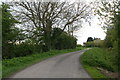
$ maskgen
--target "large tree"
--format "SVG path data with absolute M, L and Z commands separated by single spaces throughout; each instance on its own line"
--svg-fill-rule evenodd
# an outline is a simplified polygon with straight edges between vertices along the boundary
M 120 25 L 119 27 L 120 21 L 119 22 L 120 17 L 119 19 L 120 13 L 120 2 L 117 0 L 114 0 L 110 1 L 101 1 L 101 3 L 96 10 L 97 10 L 97 14 L 101 17 L 98 19 L 101 19 L 104 24 L 104 28 L 107 29 L 106 35 L 107 34 L 105 41 L 106 40 L 107 43 L 108 41 L 109 45 L 110 45 L 116 48 L 117 48 L 118 44 L 117 46 L 119 38 L 118 34 L 119 30 Z
M 16 2 L 13 7 L 17 16 L 19 16 L 20 21 L 25 22 L 26 25 L 27 23 L 27 26 L 30 26 L 30 31 L 27 28 L 27 32 L 28 30 L 30 34 L 31 31 L 31 37 L 34 37 L 39 40 L 37 41 L 40 42 L 42 37 L 43 44 L 44 42 L 46 46 L 49 49 L 51 49 L 52 45 L 51 47 L 52 42 L 54 42 L 54 40 L 51 41 L 52 31 L 53 28 L 58 27 L 62 29 L 61 33 L 56 36 L 56 39 L 66 28 L 66 27 L 77 22 L 81 21 L 83 19 L 89 18 L 88 17 L 91 11 L 91 8 L 89 6 L 82 2 L 76 3 L 71 3 L 71 4 L 67 2 Z
M 10 6 L 7 4 L 3 3 L 2 6 L 2 48 L 3 56 L 9 54 L 10 54 L 11 50 L 11 48 L 14 46 L 12 46 L 15 42 L 16 41 L 16 37 L 17 37 L 19 32 L 18 28 L 15 28 L 15 23 L 18 23 L 18 21 L 14 19 L 14 18 L 10 12 L 9 8 L 10 10 Z

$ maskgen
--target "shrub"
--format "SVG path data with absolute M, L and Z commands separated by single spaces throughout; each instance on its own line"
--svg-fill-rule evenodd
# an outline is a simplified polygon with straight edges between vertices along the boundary
M 55 48 L 57 49 L 61 49 L 59 50 L 64 49 L 72 49 L 76 47 L 77 41 L 76 43 L 77 39 L 76 38 L 72 36 L 67 34 L 68 33 L 64 33 L 60 35 L 57 40 L 55 44 Z
M 82 45 L 80 44 L 78 44 L 77 47 L 82 47 Z

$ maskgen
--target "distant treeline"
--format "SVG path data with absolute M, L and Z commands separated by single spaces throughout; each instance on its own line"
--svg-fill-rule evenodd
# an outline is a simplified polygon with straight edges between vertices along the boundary
M 87 42 L 84 43 L 84 46 L 87 47 L 103 47 L 104 45 L 104 40 L 102 40 L 99 38 L 95 38 L 93 39 L 92 37 L 88 37 Z

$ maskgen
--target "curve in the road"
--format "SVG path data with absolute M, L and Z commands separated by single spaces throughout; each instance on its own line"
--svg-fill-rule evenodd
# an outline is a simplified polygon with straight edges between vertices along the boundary
M 79 59 L 80 55 L 84 53 L 87 50 L 82 50 L 80 51 L 72 52 L 56 56 L 42 61 L 23 70 L 17 73 L 10 77 L 11 78 L 90 78 L 90 77 L 86 71 L 84 69 L 80 63 Z

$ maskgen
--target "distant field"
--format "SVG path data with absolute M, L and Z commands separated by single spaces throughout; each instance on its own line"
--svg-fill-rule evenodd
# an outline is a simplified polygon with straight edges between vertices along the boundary
M 22 57 L 18 57 L 11 59 L 3 60 L 3 66 L 2 64 L 3 68 L 3 73 L 2 77 L 5 77 L 10 75 L 16 72 L 17 71 L 18 71 L 27 67 L 28 66 L 29 66 L 35 63 L 50 57 L 60 54 L 64 54 L 65 53 L 77 51 L 85 48 L 81 47 L 77 47 L 76 49 L 72 49 L 60 50 L 54 50 L 47 52 L 42 53 L 38 53 L 28 56 Z

